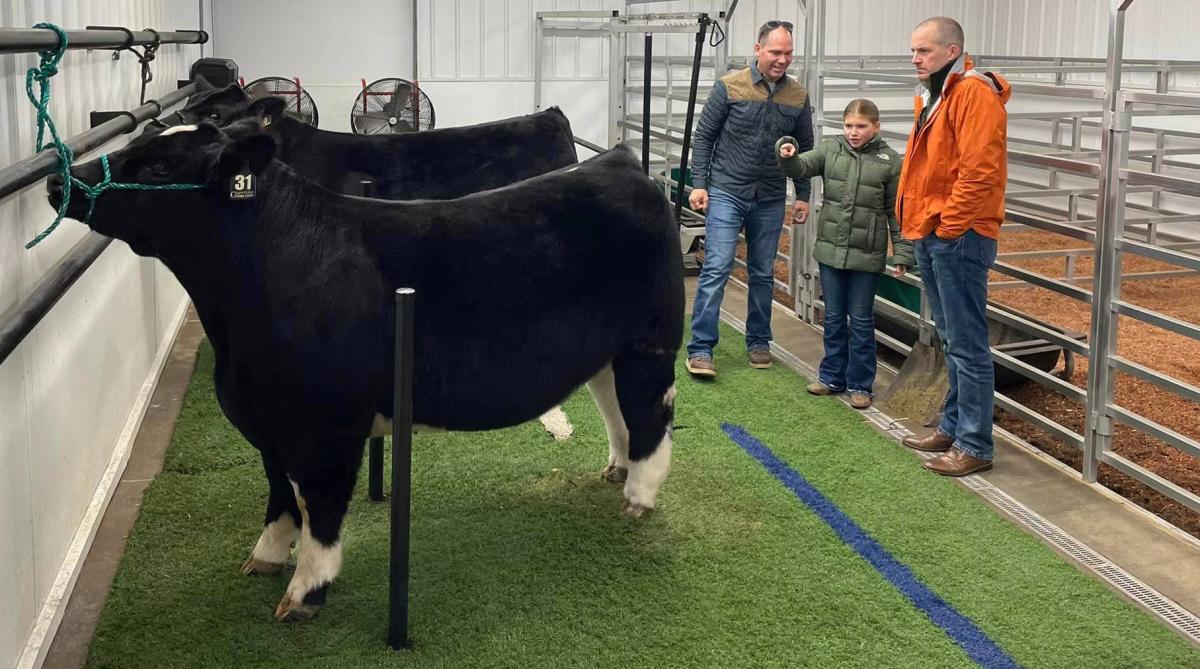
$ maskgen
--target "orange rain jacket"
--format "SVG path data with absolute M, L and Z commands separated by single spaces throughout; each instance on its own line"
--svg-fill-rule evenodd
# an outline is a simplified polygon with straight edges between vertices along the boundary
M 896 206 L 902 234 L 908 240 L 918 240 L 934 232 L 943 239 L 954 239 L 973 229 L 981 236 L 998 239 L 1000 225 L 1004 218 L 1004 198 L 1007 175 L 1007 114 L 1004 106 L 1011 96 L 1011 87 L 1003 77 L 993 73 L 974 71 L 972 59 L 965 55 L 955 63 L 945 81 L 940 98 L 935 102 L 924 127 L 914 129 L 908 143 L 899 182 Z M 917 120 L 929 98 L 929 91 L 915 97 L 914 113 Z

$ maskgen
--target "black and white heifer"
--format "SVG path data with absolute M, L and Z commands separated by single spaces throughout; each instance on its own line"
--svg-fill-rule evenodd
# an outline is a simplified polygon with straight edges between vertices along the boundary
M 475 125 L 405 134 L 361 135 L 319 130 L 286 114 L 284 101 L 276 98 L 250 99 L 242 88 L 233 83 L 227 87 L 194 94 L 180 111 L 167 117 L 188 123 L 209 122 L 221 127 L 247 118 L 257 118 L 264 131 L 273 135 L 279 142 L 276 157 L 304 176 L 336 192 L 358 194 L 358 178 L 368 176 L 375 182 L 375 198 L 394 200 L 427 199 L 450 199 L 512 183 L 578 162 L 570 122 L 557 107 L 529 115 Z M 150 125 L 147 132 L 157 132 Z
M 275 613 L 281 619 L 302 619 L 315 614 L 340 566 L 340 528 L 356 479 L 365 438 L 391 415 L 395 288 L 409 285 L 417 290 L 414 421 L 453 430 L 480 430 L 510 426 L 535 418 L 586 382 L 606 422 L 610 452 L 606 472 L 627 468 L 623 508 L 633 516 L 652 508 L 669 467 L 674 396 L 674 361 L 681 342 L 684 292 L 677 235 L 669 205 L 629 151 L 619 147 L 580 164 L 510 186 L 454 200 L 393 202 L 338 195 L 315 186 L 273 157 L 276 142 L 254 130 L 242 138 L 206 124 L 173 128 L 156 137 L 142 136 L 108 157 L 114 183 L 203 184 L 200 190 L 115 190 L 99 196 L 89 223 L 95 231 L 123 240 L 138 254 L 159 258 L 173 271 L 192 298 L 216 353 L 215 381 L 218 399 L 227 417 L 260 452 L 271 488 L 264 529 L 244 572 L 278 572 L 289 557 L 289 546 L 299 539 L 297 569 Z M 228 183 L 246 170 L 254 174 L 256 198 L 231 201 Z M 95 161 L 72 169 L 85 184 L 100 181 L 102 167 Z M 69 215 L 84 220 L 88 202 L 76 187 Z M 61 179 L 49 184 L 52 206 L 62 199 Z

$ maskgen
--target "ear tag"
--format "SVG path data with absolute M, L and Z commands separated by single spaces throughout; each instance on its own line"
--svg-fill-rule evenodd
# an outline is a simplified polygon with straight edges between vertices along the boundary
M 245 164 L 240 171 L 231 176 L 229 183 L 229 199 L 235 201 L 252 199 L 256 197 L 256 177 L 250 169 L 248 164 Z
M 272 125 L 272 117 L 268 115 L 263 117 L 261 124 L 264 127 Z

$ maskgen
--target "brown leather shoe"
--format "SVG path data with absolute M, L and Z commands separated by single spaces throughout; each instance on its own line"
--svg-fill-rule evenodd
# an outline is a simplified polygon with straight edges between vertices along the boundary
M 993 464 L 991 460 L 983 460 L 970 455 L 956 447 L 950 449 L 947 453 L 924 462 L 922 466 L 931 471 L 946 476 L 958 477 L 990 470 Z
M 749 363 L 751 367 L 758 369 L 766 369 L 772 367 L 772 358 L 769 349 L 751 349 L 749 352 Z
M 688 372 L 694 377 L 715 378 L 717 374 L 712 358 L 704 356 L 694 356 L 687 359 L 685 366 Z
M 936 429 L 934 432 L 923 437 L 919 437 L 915 435 L 905 437 L 902 441 L 903 445 L 915 450 L 927 452 L 944 452 L 949 450 L 953 445 L 953 438 Z
M 850 405 L 854 408 L 860 410 L 864 410 L 872 406 L 873 401 L 871 396 L 866 394 L 852 392 L 849 397 Z
M 835 394 L 837 392 L 819 382 L 813 382 L 806 386 L 806 391 L 810 394 L 817 396 L 827 396 Z

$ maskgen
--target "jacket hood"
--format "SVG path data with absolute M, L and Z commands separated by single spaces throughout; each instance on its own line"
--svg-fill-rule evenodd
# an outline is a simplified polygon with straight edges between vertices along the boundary
M 989 71 L 981 71 L 974 68 L 973 60 L 969 55 L 965 55 L 956 61 L 944 85 L 943 94 L 957 83 L 968 78 L 981 81 L 989 86 L 999 97 L 1002 104 L 1006 104 L 1011 97 L 1011 85 L 1002 75 Z

